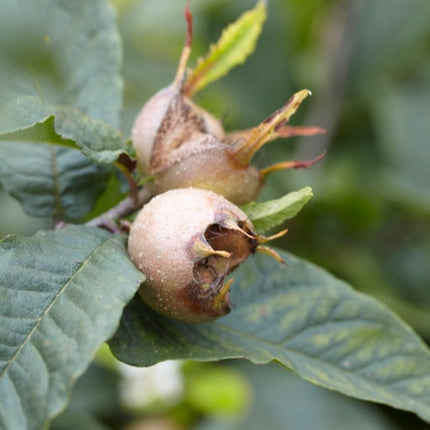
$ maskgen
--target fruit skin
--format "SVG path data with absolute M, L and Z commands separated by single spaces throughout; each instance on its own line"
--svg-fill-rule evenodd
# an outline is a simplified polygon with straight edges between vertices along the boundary
M 223 197 L 211 191 L 192 188 L 169 190 L 155 197 L 140 211 L 131 228 L 128 246 L 129 255 L 135 264 L 146 276 L 146 280 L 139 290 L 140 297 L 154 310 L 166 316 L 186 322 L 203 322 L 215 319 L 230 312 L 231 306 L 228 292 L 230 283 L 224 284 L 225 276 L 256 251 L 259 243 L 251 223 L 244 212 Z
M 145 103 L 138 115 L 133 126 L 132 133 L 132 139 L 136 152 L 139 167 L 146 174 L 150 175 L 151 171 L 150 164 L 153 145 L 159 128 L 165 116 L 173 97 L 177 94 L 177 90 L 172 85 L 161 90 Z
M 157 92 L 143 107 L 137 116 L 132 129 L 132 140 L 136 151 L 138 164 L 142 172 L 147 175 L 158 175 L 174 164 L 194 153 L 202 152 L 209 147 L 216 146 L 224 136 L 224 130 L 219 121 L 208 112 L 195 105 L 191 100 L 181 94 L 180 88 L 173 84 Z
M 230 152 L 228 145 L 220 142 L 218 146 L 208 149 L 203 152 L 194 154 L 173 165 L 167 169 L 155 179 L 152 185 L 155 193 L 161 193 L 173 188 L 195 187 L 213 191 L 225 197 L 236 205 L 243 205 L 251 201 L 256 200 L 264 181 L 258 169 L 251 165 L 247 166 L 240 164 Z
M 222 195 L 235 204 L 241 205 L 256 199 L 265 180 L 258 170 L 251 165 L 239 162 L 235 156 L 235 145 L 224 140 L 225 136 L 224 131 L 219 121 L 206 111 L 198 107 L 190 100 L 181 94 L 173 84 L 159 92 L 146 103 L 138 115 L 133 128 L 132 138 L 136 151 L 139 168 L 146 175 L 156 177 L 151 184 L 151 190 L 154 195 L 159 194 L 171 189 L 193 187 L 210 190 Z

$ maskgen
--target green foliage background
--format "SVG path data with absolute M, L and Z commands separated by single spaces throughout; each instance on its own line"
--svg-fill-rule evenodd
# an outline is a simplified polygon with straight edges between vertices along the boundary
M 329 153 L 324 160 L 309 170 L 278 172 L 270 175 L 262 200 L 272 199 L 304 186 L 312 186 L 314 197 L 298 217 L 288 222 L 289 234 L 276 245 L 324 267 L 356 287 L 388 304 L 426 340 L 430 340 L 430 120 L 430 3 L 426 0 L 397 1 L 393 0 L 268 0 L 268 17 L 256 50 L 246 63 L 203 91 L 196 100 L 222 119 L 229 130 L 254 126 L 283 104 L 292 93 L 302 88 L 310 88 L 313 94 L 293 118 L 292 124 L 327 127 L 328 135 L 274 142 L 263 151 L 257 161 L 263 167 L 274 160 L 311 158 L 327 148 Z M 121 125 L 124 136 L 128 136 L 135 116 L 145 100 L 172 81 L 184 38 L 183 1 L 111 0 L 118 12 L 118 23 L 123 40 L 124 106 Z M 320 428 L 337 428 L 341 420 L 358 416 L 370 423 L 363 428 L 388 429 L 429 427 L 411 415 L 376 407 L 326 394 L 295 380 L 281 381 L 280 376 L 260 376 L 265 372 L 277 374 L 276 368 L 253 370 L 249 366 L 239 371 L 247 375 L 257 393 L 264 389 L 271 377 L 285 388 L 283 392 L 292 397 L 291 429 L 313 428 L 306 413 L 294 404 L 294 396 L 303 395 L 303 401 L 321 405 Z M 226 24 L 255 4 L 249 0 L 194 0 L 191 4 L 195 22 L 192 62 L 205 53 L 209 44 L 215 41 Z M 49 219 L 30 218 L 13 199 L 0 190 L 0 238 L 8 232 L 30 234 L 49 225 Z M 271 429 L 282 429 L 286 419 L 283 406 L 256 395 L 254 410 L 273 418 Z M 248 428 L 253 419 L 247 417 L 229 424 L 213 421 L 201 424 L 201 429 Z M 349 418 L 343 418 L 340 410 Z

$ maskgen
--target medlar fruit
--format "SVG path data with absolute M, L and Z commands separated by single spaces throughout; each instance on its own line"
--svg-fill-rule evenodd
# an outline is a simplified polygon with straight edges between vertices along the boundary
M 186 322 L 203 322 L 215 319 L 230 312 L 231 308 L 229 290 L 232 280 L 225 282 L 226 276 L 255 252 L 268 253 L 281 261 L 275 252 L 262 245 L 270 239 L 256 234 L 251 223 L 244 212 L 223 197 L 211 191 L 192 188 L 171 190 L 155 197 L 140 211 L 131 228 L 128 246 L 129 255 L 135 264 L 146 276 L 146 281 L 142 284 L 139 293 L 144 302 L 156 311 L 166 316 Z

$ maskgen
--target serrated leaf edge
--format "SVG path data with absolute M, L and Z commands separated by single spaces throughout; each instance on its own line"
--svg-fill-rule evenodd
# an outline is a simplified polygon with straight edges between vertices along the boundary
M 204 57 L 198 59 L 196 67 L 189 74 L 184 84 L 183 90 L 184 94 L 191 96 L 196 92 L 202 89 L 212 82 L 227 74 L 231 69 L 238 65 L 243 63 L 246 59 L 255 49 L 258 38 L 261 33 L 263 24 L 266 18 L 266 1 L 259 1 L 254 8 L 245 12 L 233 23 L 227 26 L 223 31 L 219 39 L 215 44 L 211 44 L 208 54 Z M 239 52 L 235 52 L 234 60 L 230 60 L 230 64 L 221 71 L 209 79 L 205 79 L 205 74 L 215 66 L 220 57 L 224 55 L 230 56 L 231 54 L 226 48 L 238 37 L 243 29 L 248 27 L 252 28 L 254 33 L 251 37 L 246 50 Z

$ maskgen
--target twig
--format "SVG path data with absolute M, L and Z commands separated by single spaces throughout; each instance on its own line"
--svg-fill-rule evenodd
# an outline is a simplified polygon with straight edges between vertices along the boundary
M 117 220 L 129 215 L 137 210 L 150 199 L 152 195 L 148 188 L 144 186 L 137 194 L 136 201 L 133 197 L 128 197 L 121 201 L 117 205 L 98 217 L 94 218 L 86 223 L 87 226 L 101 227 L 106 229 L 112 232 L 113 221 Z

